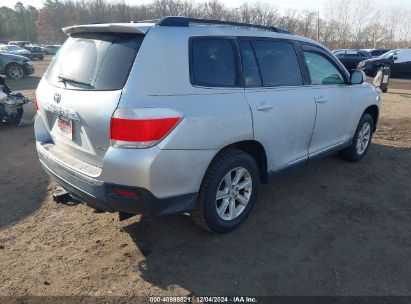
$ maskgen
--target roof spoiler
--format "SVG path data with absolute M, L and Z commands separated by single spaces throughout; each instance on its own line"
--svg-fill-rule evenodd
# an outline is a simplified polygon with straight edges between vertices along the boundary
M 145 34 L 147 33 L 147 31 L 155 24 L 149 23 L 137 23 L 139 24 L 132 23 L 122 24 L 102 24 L 82 25 L 78 25 L 62 28 L 63 32 L 70 36 L 70 35 L 74 34 L 83 33 L 101 33 L 105 32 L 116 33 Z

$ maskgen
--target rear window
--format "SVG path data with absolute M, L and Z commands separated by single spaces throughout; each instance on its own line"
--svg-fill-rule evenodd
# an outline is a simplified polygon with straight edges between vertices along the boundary
M 275 41 L 253 41 L 253 46 L 262 78 L 263 86 L 269 87 L 282 86 L 298 86 L 303 84 L 302 75 L 296 53 L 292 44 L 287 42 Z
M 143 39 L 143 35 L 98 33 L 88 33 L 72 36 L 66 41 L 54 58 L 47 71 L 45 77 L 47 81 L 56 86 L 70 89 L 85 90 L 117 90 L 123 88 Z
M 191 60 L 190 64 L 191 76 L 191 80 L 192 84 L 196 85 L 214 87 L 234 87 L 239 86 L 238 57 L 236 47 L 235 40 L 222 38 L 191 38 Z
M 262 85 L 260 74 L 258 66 L 252 46 L 250 41 L 240 40 L 239 42 L 243 68 L 244 76 L 244 81 L 245 87 L 261 87 Z

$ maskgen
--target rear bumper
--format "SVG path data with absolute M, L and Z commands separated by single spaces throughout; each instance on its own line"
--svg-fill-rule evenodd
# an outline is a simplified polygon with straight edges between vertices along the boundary
M 141 214 L 155 216 L 176 213 L 186 212 L 194 209 L 196 204 L 197 194 L 195 193 L 188 194 L 165 198 L 158 198 L 145 188 L 126 186 L 102 182 L 98 180 L 69 169 L 49 155 L 46 151 L 37 145 L 38 154 L 41 163 L 46 172 L 61 186 L 73 196 L 93 208 L 99 209 L 110 212 L 120 211 L 135 214 Z M 120 189 L 124 191 L 137 193 L 136 195 L 130 196 L 119 195 L 113 190 Z

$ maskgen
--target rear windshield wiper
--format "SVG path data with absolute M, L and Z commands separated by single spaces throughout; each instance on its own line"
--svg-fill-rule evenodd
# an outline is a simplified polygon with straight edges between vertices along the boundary
M 93 86 L 91 84 L 84 81 L 78 80 L 74 78 L 60 74 L 56 77 L 60 80 L 59 81 L 75 83 L 85 85 L 91 87 Z

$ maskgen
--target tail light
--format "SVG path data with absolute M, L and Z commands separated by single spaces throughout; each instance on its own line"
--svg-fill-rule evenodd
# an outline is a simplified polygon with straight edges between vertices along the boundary
M 38 111 L 39 110 L 37 97 L 35 94 L 35 103 L 36 111 Z
M 135 191 L 123 189 L 121 188 L 116 188 L 112 191 L 116 194 L 120 196 L 131 197 L 135 197 L 139 195 L 139 193 Z
M 112 147 L 125 148 L 147 148 L 155 145 L 167 136 L 177 125 L 182 120 L 182 115 L 174 110 L 163 108 L 152 108 L 130 109 L 119 108 L 115 112 L 111 120 L 110 131 L 110 138 Z

